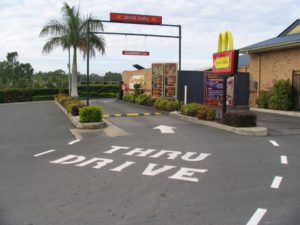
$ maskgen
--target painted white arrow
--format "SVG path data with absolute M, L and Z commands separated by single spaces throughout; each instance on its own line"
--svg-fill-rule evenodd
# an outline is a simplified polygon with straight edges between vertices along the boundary
M 177 129 L 174 127 L 162 125 L 160 125 L 152 129 L 159 129 L 161 133 L 175 133 L 173 129 Z

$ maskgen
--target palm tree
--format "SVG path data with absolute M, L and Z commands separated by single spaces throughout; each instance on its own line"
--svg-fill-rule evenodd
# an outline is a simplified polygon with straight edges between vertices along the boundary
M 83 53 L 84 59 L 87 52 L 87 26 L 89 20 L 89 28 L 91 32 L 103 31 L 103 25 L 100 21 L 96 21 L 96 19 L 90 14 L 84 18 L 80 18 L 79 10 L 74 7 L 75 6 L 71 7 L 65 2 L 62 8 L 63 19 L 62 21 L 56 20 L 50 20 L 42 29 L 40 33 L 40 37 L 50 36 L 50 37 L 43 47 L 43 53 L 50 53 L 54 47 L 58 47 L 61 46 L 63 50 L 68 50 L 70 47 L 73 51 L 72 75 L 71 97 L 78 97 L 77 84 L 77 48 Z M 105 41 L 103 38 L 96 35 L 92 33 L 90 36 L 90 47 L 89 51 L 91 57 L 96 56 L 96 49 L 103 55 L 105 52 Z

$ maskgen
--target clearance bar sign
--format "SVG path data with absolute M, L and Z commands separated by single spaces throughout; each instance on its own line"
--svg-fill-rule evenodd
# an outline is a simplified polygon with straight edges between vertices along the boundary
M 123 50 L 122 53 L 124 55 L 128 55 L 143 56 L 148 56 L 151 54 L 147 51 L 135 51 Z
M 234 50 L 233 43 L 232 33 L 227 31 L 225 32 L 220 33 L 219 37 L 218 46 L 218 52 L 213 54 L 213 68 L 212 70 L 213 74 L 218 75 L 225 75 L 232 74 L 236 73 L 238 65 L 238 51 Z
M 112 22 L 129 23 L 140 24 L 144 24 L 161 25 L 162 23 L 162 17 L 160 16 L 156 16 L 142 15 L 134 14 L 116 13 L 110 13 L 110 21 Z

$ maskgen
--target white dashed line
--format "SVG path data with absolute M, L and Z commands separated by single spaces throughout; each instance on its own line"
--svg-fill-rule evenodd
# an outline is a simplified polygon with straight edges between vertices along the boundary
M 281 164 L 286 164 L 287 166 L 288 162 L 287 156 L 281 155 Z
M 267 211 L 267 209 L 258 208 L 254 214 L 250 219 L 246 225 L 257 225 L 260 221 L 264 215 Z
M 269 141 L 272 145 L 276 147 L 280 146 L 277 142 L 273 140 L 269 140 Z
M 48 153 L 56 151 L 55 149 L 51 149 L 53 150 L 49 150 L 45 152 L 44 152 L 34 155 L 34 157 L 37 157 L 45 154 L 49 154 Z
M 271 185 L 271 188 L 278 189 L 283 178 L 280 176 L 275 176 L 273 181 Z
M 80 142 L 80 139 L 76 139 L 76 140 L 69 142 L 68 145 L 72 145 L 78 142 Z

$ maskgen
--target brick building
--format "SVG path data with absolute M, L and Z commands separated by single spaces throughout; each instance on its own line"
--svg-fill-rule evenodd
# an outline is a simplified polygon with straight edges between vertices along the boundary
M 288 79 L 293 80 L 293 85 L 300 82 L 300 76 L 296 77 L 293 77 L 293 71 L 300 70 L 300 20 L 298 19 L 277 36 L 277 37 L 266 40 L 240 49 L 240 53 L 243 53 L 249 55 L 249 66 L 244 68 L 245 72 L 250 72 L 250 84 L 249 103 L 252 107 L 256 105 L 256 99 L 260 91 L 265 90 L 270 90 L 276 80 L 283 79 Z

